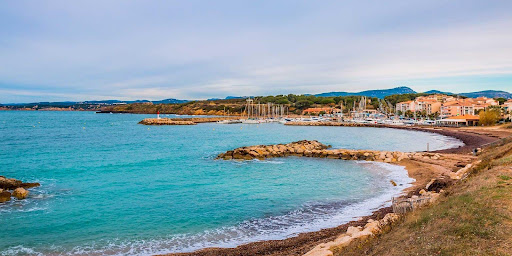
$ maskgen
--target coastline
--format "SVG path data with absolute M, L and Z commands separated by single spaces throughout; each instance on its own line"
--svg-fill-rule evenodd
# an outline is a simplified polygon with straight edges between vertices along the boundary
M 468 154 L 475 148 L 510 135 L 510 133 L 502 132 L 491 132 L 484 130 L 478 130 L 474 129 L 469 131 L 465 129 L 457 128 L 393 127 L 386 127 L 389 128 L 415 130 L 435 133 L 455 138 L 464 142 L 464 146 L 449 149 L 445 149 L 431 152 L 443 153 L 448 158 L 441 161 L 420 161 L 407 159 L 393 164 L 405 167 L 409 177 L 416 180 L 411 187 L 404 189 L 402 193 L 410 196 L 418 193 L 431 179 L 443 174 L 443 172 L 456 170 L 457 168 L 473 161 L 474 157 Z M 316 245 L 334 240 L 340 234 L 346 232 L 347 228 L 351 226 L 364 226 L 369 219 L 381 219 L 388 213 L 392 213 L 392 207 L 383 207 L 373 212 L 371 215 L 363 216 L 358 219 L 332 228 L 328 228 L 312 232 L 305 232 L 290 238 L 279 240 L 269 240 L 253 242 L 245 244 L 232 248 L 206 248 L 187 253 L 179 253 L 163 254 L 170 256 L 180 256 L 199 255 L 203 256 L 226 255 L 303 255 L 316 246 Z

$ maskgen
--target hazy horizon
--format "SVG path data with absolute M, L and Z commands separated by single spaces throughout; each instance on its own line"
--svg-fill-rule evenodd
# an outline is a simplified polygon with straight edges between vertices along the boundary
M 217 1 L 213 2 L 193 1 L 57 1 L 40 2 L 26 1 L 5 2 L 0 9 L 0 102 L 80 101 L 113 99 L 126 100 L 196 99 L 221 98 L 228 96 L 295 94 L 312 94 L 335 91 L 353 92 L 407 86 L 418 92 L 437 90 L 457 93 L 487 90 L 499 90 L 510 91 L 512 79 L 512 2 L 508 1 L 352 1 L 348 2 L 328 1 L 321 2 L 295 1 Z
M 45 101 L 23 102 L 0 102 L 0 104 L 20 104 L 27 103 L 48 102 L 76 102 L 99 101 L 116 100 L 125 101 L 148 100 L 144 98 L 137 98 L 125 100 L 114 98 L 100 98 L 96 99 L 87 99 L 73 100 L 51 101 Z M 271 96 L 277 96 L 275 95 L 228 95 L 217 97 L 197 99 L 177 98 L 169 97 L 171 98 L 159 98 L 149 100 L 151 101 L 157 101 L 169 99 L 184 100 L 194 101 L 197 100 L 220 99 L 224 99 L 227 97 L 248 97 Z M 468 91 L 460 92 L 444 91 L 436 89 L 430 89 L 425 91 L 416 91 L 417 93 L 421 93 L 433 90 L 456 94 L 476 92 L 478 91 Z M 394 89 L 400 87 L 408 87 L 414 90 L 414 89 L 408 86 L 395 86 L 397 87 L 368 89 L 369 90 L 381 90 Z M 362 91 L 343 91 L 343 92 L 356 93 Z M 302 95 L 295 93 L 291 92 L 287 93 L 281 95 L 286 95 L 291 94 Z M 324 91 L 323 93 L 338 92 L 342 91 Z M 512 91 L 505 91 L 506 92 L 512 93 Z M 479 91 L 484 91 L 483 89 Z M 308 94 L 307 92 L 303 94 Z M 363 90 L 366 91 L 368 90 Z M 497 90 L 500 91 L 502 90 Z

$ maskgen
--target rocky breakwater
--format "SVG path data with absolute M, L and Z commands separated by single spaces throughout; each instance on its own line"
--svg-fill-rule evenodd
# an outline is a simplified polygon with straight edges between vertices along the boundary
M 436 153 L 418 152 L 411 153 L 407 152 L 387 151 L 361 150 L 335 149 L 330 149 L 331 146 L 323 144 L 315 140 L 311 141 L 305 140 L 285 144 L 265 145 L 260 145 L 237 148 L 218 155 L 217 159 L 232 160 L 247 160 L 258 159 L 260 160 L 268 158 L 292 156 L 310 157 L 327 158 L 349 160 L 357 160 L 376 161 L 390 163 L 397 162 L 406 159 L 428 159 L 437 160 L 442 159 L 442 155 Z
M 222 159 L 229 160 L 233 159 L 240 160 L 246 160 L 271 158 L 275 157 L 296 156 L 313 156 L 313 152 L 317 153 L 330 147 L 319 142 L 315 140 L 311 141 L 303 140 L 286 144 L 262 145 L 243 147 L 228 151 L 219 155 L 218 155 L 217 159 Z
M 168 118 L 163 118 L 159 119 L 155 118 L 146 118 L 139 122 L 139 124 L 148 125 L 193 125 L 197 124 L 191 121 L 181 120 L 176 120 Z
M 3 176 L 0 176 L 0 203 L 2 203 L 11 200 L 11 197 L 14 197 L 20 200 L 24 199 L 28 196 L 29 192 L 27 189 L 34 187 L 40 186 L 40 183 L 25 183 L 17 179 L 7 178 Z
M 336 126 L 357 127 L 385 127 L 385 125 L 379 124 L 363 123 L 359 123 L 339 122 L 328 121 L 326 122 L 310 122 L 297 121 L 293 122 L 289 122 L 285 123 L 285 125 L 296 126 Z
M 220 121 L 224 120 L 228 120 L 239 119 L 239 117 L 194 117 L 192 118 L 146 118 L 139 122 L 139 124 L 148 125 L 195 125 L 199 123 L 208 123 Z

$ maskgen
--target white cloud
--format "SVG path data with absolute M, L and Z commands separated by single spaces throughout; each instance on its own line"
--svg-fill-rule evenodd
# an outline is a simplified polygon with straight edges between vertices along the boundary
M 463 76 L 478 76 L 512 75 L 512 55 L 511 14 L 507 12 L 508 2 L 494 2 L 485 5 L 477 1 L 419 1 L 376 3 L 372 1 L 316 3 L 276 1 L 252 3 L 230 2 L 205 3 L 201 2 L 121 2 L 111 3 L 97 2 L 93 4 L 78 2 L 71 4 L 58 1 L 51 1 L 44 4 L 19 5 L 10 2 L 0 14 L 0 73 L 0 89 L 5 88 L 0 101 L 37 95 L 48 100 L 65 97 L 78 100 L 102 98 L 139 99 L 185 98 L 190 99 L 218 97 L 229 95 L 259 95 L 281 93 L 314 93 L 326 91 L 351 91 L 393 87 L 405 82 L 412 88 L 425 89 L 429 84 L 416 85 L 407 83 L 423 79 Z M 460 86 L 446 81 L 443 88 L 431 88 L 461 91 Z M 488 89 L 505 89 L 503 85 L 490 83 Z

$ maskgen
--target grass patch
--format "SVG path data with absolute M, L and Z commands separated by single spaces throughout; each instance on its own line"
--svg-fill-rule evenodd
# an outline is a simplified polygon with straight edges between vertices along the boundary
M 499 178 L 503 180 L 508 180 L 512 179 L 512 177 L 507 175 L 498 175 L 498 179 Z
M 508 165 L 512 164 L 512 155 L 511 155 L 495 160 L 494 162 L 493 160 L 493 165 L 497 166 L 500 165 Z
M 395 226 L 389 231 L 379 236 L 370 243 L 366 242 L 357 243 L 335 251 L 335 256 L 346 255 L 509 255 L 512 250 L 512 196 L 512 183 L 512 169 L 502 164 L 512 161 L 511 148 L 509 144 L 489 152 L 482 158 L 482 163 L 473 169 L 473 175 L 450 188 L 450 193 L 431 206 L 412 213 L 406 216 L 403 222 Z

